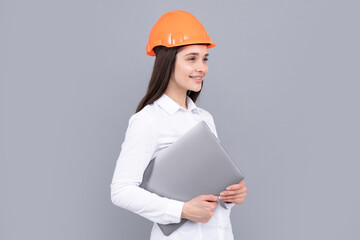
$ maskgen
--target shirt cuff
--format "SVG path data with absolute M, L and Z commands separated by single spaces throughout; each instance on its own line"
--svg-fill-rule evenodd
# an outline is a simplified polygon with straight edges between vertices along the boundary
M 184 203 L 180 201 L 169 199 L 169 202 L 168 202 L 165 214 L 165 221 L 171 223 L 179 223 L 181 220 L 181 216 Z

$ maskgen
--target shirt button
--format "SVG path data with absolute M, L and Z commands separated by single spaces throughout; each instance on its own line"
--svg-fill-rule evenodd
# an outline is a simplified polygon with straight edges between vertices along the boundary
M 219 231 L 220 230 L 223 230 L 225 228 L 222 226 L 218 226 Z

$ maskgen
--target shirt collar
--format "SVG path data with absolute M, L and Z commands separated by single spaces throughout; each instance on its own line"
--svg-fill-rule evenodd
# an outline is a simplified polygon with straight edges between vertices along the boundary
M 197 111 L 197 107 L 190 97 L 188 95 L 187 97 L 187 101 L 188 109 L 186 109 L 182 107 L 172 99 L 168 96 L 165 94 L 163 94 L 159 99 L 155 101 L 159 106 L 171 115 L 172 115 L 180 109 L 182 109 L 186 111 Z

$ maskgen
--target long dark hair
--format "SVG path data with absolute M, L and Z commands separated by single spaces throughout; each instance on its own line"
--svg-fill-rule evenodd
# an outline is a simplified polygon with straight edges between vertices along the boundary
M 176 47 L 168 48 L 160 46 L 155 48 L 156 57 L 152 73 L 146 93 L 138 105 L 136 112 L 140 111 L 147 105 L 152 103 L 161 97 L 165 92 L 168 86 L 169 81 L 172 74 L 174 70 L 176 58 L 176 54 L 181 47 Z M 201 91 L 195 92 L 190 90 L 186 93 L 195 103 Z

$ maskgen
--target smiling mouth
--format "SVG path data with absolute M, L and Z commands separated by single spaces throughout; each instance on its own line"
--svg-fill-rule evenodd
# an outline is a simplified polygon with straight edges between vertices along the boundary
M 203 76 L 190 76 L 190 78 L 191 78 L 197 82 L 202 82 L 203 78 Z

